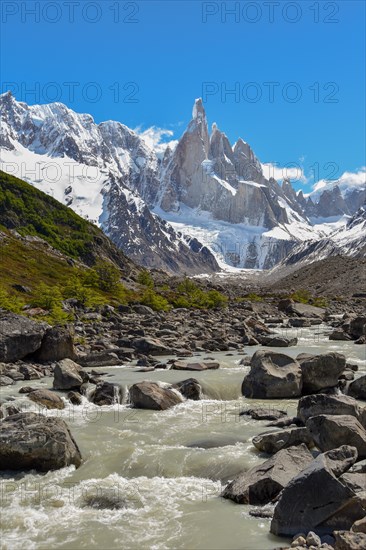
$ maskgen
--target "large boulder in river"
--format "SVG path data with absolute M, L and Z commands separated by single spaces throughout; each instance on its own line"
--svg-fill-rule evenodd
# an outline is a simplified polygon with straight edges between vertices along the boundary
M 0 422 L 0 470 L 28 470 L 33 469 L 44 472 L 57 469 L 71 465 L 80 466 L 82 459 L 81 454 L 65 422 L 61 418 L 49 417 L 30 412 L 28 413 L 21 413 L 9 416 Z
M 202 392 L 202 388 L 197 379 L 193 378 L 188 379 L 184 380 L 173 385 L 172 387 L 180 392 L 186 399 L 197 400 L 201 399 Z
M 111 405 L 115 404 L 122 403 L 123 394 L 122 390 L 122 386 L 104 381 L 100 381 L 96 386 L 95 390 L 92 395 L 90 400 L 95 404 L 100 406 L 107 405 Z
M 366 316 L 358 316 L 350 321 L 349 326 L 349 332 L 353 338 L 357 339 L 365 335 L 366 335 Z
M 305 468 L 312 460 L 312 456 L 305 445 L 302 445 L 282 450 L 268 460 L 244 473 L 239 474 L 224 490 L 221 495 L 224 498 L 232 500 L 239 504 L 247 504 L 260 505 L 265 504 L 273 500 L 287 484 Z
M 314 531 L 318 534 L 331 534 L 333 530 L 331 519 L 337 517 L 341 510 L 346 508 L 355 496 L 355 493 L 337 478 L 350 468 L 357 458 L 357 449 L 345 445 L 339 448 L 320 455 L 302 470 L 283 490 L 276 506 L 271 524 L 271 533 L 280 536 L 293 536 L 302 532 Z M 347 517 L 342 518 L 346 528 L 351 527 L 353 517 L 351 516 L 347 525 Z
M 171 351 L 161 340 L 149 337 L 143 337 L 132 340 L 131 344 L 134 349 L 139 353 L 152 355 L 169 354 Z
M 176 391 L 155 382 L 145 381 L 132 385 L 129 390 L 130 396 L 130 403 L 137 408 L 157 410 L 165 410 L 178 404 L 183 401 L 183 396 Z
M 43 337 L 40 349 L 36 352 L 34 356 L 37 361 L 46 362 L 58 361 L 66 358 L 73 359 L 75 358 L 75 353 L 73 341 L 73 336 L 69 328 L 56 326 L 47 330 Z
M 351 382 L 351 383 L 348 388 L 348 394 L 353 397 L 357 399 L 366 400 L 366 375 L 364 375 Z
M 300 363 L 303 381 L 303 394 L 309 394 L 328 388 L 337 386 L 339 377 L 342 374 L 346 367 L 346 359 L 344 355 L 334 352 L 315 356 L 311 355 L 301 355 L 297 357 L 298 362 Z
M 312 436 L 317 447 L 322 451 L 326 451 L 337 448 L 343 444 L 351 445 L 356 448 L 360 459 L 366 458 L 366 431 L 358 420 L 354 416 L 346 415 L 327 415 L 324 414 L 311 417 L 306 421 L 306 425 Z
M 79 389 L 83 383 L 88 381 L 89 377 L 82 367 L 70 359 L 63 359 L 56 364 L 54 371 L 54 375 L 53 388 L 57 390 L 66 390 Z
M 361 409 L 356 400 L 351 397 L 340 394 L 341 395 L 336 395 L 320 394 L 322 393 L 304 396 L 299 401 L 297 411 L 297 417 L 305 424 L 310 417 L 317 416 L 322 414 L 331 415 L 350 415 L 355 417 L 360 421 Z
M 199 362 L 186 363 L 182 361 L 175 361 L 170 368 L 173 370 L 180 370 L 197 371 L 214 370 L 219 368 L 219 363 L 215 361 Z
M 64 409 L 65 407 L 64 401 L 56 393 L 46 389 L 37 389 L 28 393 L 28 398 L 42 407 L 49 409 Z
M 0 361 L 5 363 L 14 362 L 34 353 L 40 348 L 43 337 L 48 326 L 47 324 L 36 322 L 23 316 L 12 313 L 0 313 Z
M 263 351 L 259 350 L 253 356 L 251 362 L 251 368 L 249 373 L 244 379 L 242 386 L 242 393 L 245 397 L 258 398 L 277 398 L 296 397 L 301 395 L 302 387 L 302 379 L 300 366 L 297 361 L 286 355 L 270 351 Z
M 252 441 L 253 445 L 260 451 L 268 454 L 272 454 L 284 449 L 304 443 L 309 448 L 314 446 L 313 440 L 307 428 L 305 427 L 290 427 L 278 431 L 261 433 L 253 438 Z

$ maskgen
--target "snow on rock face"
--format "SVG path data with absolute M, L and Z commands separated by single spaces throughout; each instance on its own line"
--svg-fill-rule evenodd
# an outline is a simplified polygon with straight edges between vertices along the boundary
M 1 149 L 1 169 L 27 181 L 71 208 L 84 217 L 100 225 L 116 244 L 134 260 L 148 267 L 156 267 L 175 272 L 200 273 L 216 271 L 219 267 L 211 253 L 200 244 L 176 234 L 172 227 L 150 213 L 148 206 L 154 203 L 159 189 L 159 161 L 154 151 L 134 132 L 119 122 L 109 121 L 96 125 L 91 115 L 77 114 L 60 103 L 30 106 L 16 101 L 11 93 L 0 95 L 1 121 L 0 139 Z
M 28 181 L 100 226 L 133 259 L 147 266 L 197 273 L 218 269 L 214 255 L 221 266 L 236 266 L 244 268 L 271 268 L 301 246 L 300 256 L 320 241 L 323 249 L 342 248 L 351 254 L 363 243 L 355 235 L 358 230 L 345 225 L 348 218 L 366 202 L 366 185 L 357 184 L 348 189 L 343 180 L 338 185 L 321 185 L 310 197 L 295 192 L 290 182 L 285 180 L 281 187 L 274 178 L 266 179 L 260 163 L 250 146 L 240 138 L 232 147 L 226 135 L 214 122 L 210 135 L 202 99 L 195 100 L 191 121 L 175 148 L 157 152 L 138 134 L 119 122 L 111 121 L 96 124 L 90 115 L 76 113 L 59 103 L 29 106 L 15 100 L 11 93 L 0 95 L 1 120 L 0 139 L 2 169 Z

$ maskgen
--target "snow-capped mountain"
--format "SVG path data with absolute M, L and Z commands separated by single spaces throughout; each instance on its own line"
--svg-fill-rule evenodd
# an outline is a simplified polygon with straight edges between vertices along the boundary
M 78 114 L 59 103 L 32 106 L 16 101 L 10 92 L 0 96 L 1 122 L 0 138 L 1 152 L 1 165 L 3 170 L 24 179 L 73 209 L 82 216 L 100 225 L 111 239 L 133 259 L 143 265 L 175 272 L 184 271 L 191 273 L 213 272 L 219 269 L 214 256 L 196 240 L 177 233 L 171 226 L 150 211 L 147 205 L 153 204 L 159 189 L 159 160 L 153 150 L 134 132 L 122 124 L 111 121 L 96 125 L 90 115 Z
M 16 101 L 11 93 L 0 95 L 1 122 L 0 139 L 2 169 L 28 181 L 102 227 L 108 236 L 135 261 L 150 267 L 160 267 L 172 272 L 203 273 L 217 270 L 221 267 L 270 268 L 279 263 L 298 247 L 326 239 L 335 232 L 348 231 L 347 220 L 366 200 L 366 184 L 348 189 L 345 185 L 320 188 L 308 197 L 296 192 L 288 180 L 279 185 L 273 178 L 265 179 L 261 164 L 248 144 L 239 138 L 233 147 L 224 133 L 214 123 L 210 133 L 202 100 L 196 100 L 191 121 L 175 148 L 157 152 L 138 134 L 119 122 L 110 121 L 96 124 L 90 115 L 78 114 L 59 103 L 32 106 Z

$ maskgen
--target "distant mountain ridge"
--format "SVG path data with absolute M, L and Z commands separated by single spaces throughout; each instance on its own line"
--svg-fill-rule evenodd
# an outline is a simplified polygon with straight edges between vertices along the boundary
M 350 231 L 345 218 L 334 225 L 322 222 L 328 219 L 354 215 L 366 201 L 366 186 L 343 191 L 336 185 L 323 191 L 318 197 L 305 197 L 302 192 L 297 193 L 287 179 L 280 185 L 274 178 L 265 179 L 261 164 L 248 144 L 239 138 L 233 147 L 224 133 L 214 123 L 209 133 L 205 110 L 200 99 L 195 102 L 191 121 L 174 150 L 167 148 L 163 156 L 156 153 L 138 134 L 119 122 L 111 121 L 95 124 L 91 116 L 75 113 L 61 104 L 27 106 L 8 93 L 0 96 L 1 118 L 0 144 L 2 166 L 17 170 L 23 162 L 28 181 L 85 217 L 94 220 L 127 255 L 140 264 L 151 267 L 159 267 L 171 272 L 204 273 L 217 271 L 220 267 L 271 268 L 281 262 L 297 247 L 328 239 L 333 232 Z

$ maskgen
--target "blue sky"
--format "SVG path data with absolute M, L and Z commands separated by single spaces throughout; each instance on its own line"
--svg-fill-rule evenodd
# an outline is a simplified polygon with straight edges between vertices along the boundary
M 365 3 L 361 1 L 316 2 L 304 0 L 297 2 L 278 1 L 262 2 L 139 1 L 135 2 L 110 0 L 91 2 L 87 0 L 22 2 L 2 0 L 1 74 L 2 92 L 11 87 L 16 98 L 32 104 L 59 100 L 78 112 L 90 112 L 97 122 L 110 119 L 118 120 L 133 128 L 145 129 L 154 126 L 175 132 L 171 139 L 179 137 L 190 118 L 194 99 L 203 95 L 210 125 L 214 120 L 234 144 L 239 136 L 250 143 L 261 161 L 285 166 L 293 163 L 303 166 L 306 175 L 298 185 L 308 189 L 313 179 L 338 178 L 346 171 L 355 172 L 365 164 Z

